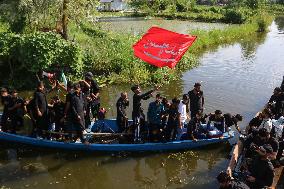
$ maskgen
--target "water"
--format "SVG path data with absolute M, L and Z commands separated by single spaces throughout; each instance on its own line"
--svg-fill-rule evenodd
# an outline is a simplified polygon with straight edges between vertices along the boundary
M 1 146 L 0 155 L 0 185 L 12 188 L 66 188 L 70 189 L 81 188 L 116 188 L 120 189 L 131 188 L 179 188 L 212 189 L 217 188 L 216 175 L 227 166 L 228 162 L 227 156 L 230 150 L 226 145 L 217 145 L 206 148 L 186 152 L 174 153 L 144 154 L 79 154 L 18 147 L 9 147 L 5 144 Z M 272 93 L 273 89 L 280 84 L 284 71 L 284 25 L 284 16 L 273 22 L 267 35 L 253 36 L 250 41 L 242 40 L 238 43 L 221 47 L 211 52 L 205 53 L 200 59 L 201 65 L 197 68 L 184 73 L 182 77 L 175 82 L 161 88 L 162 95 L 171 98 L 175 96 L 180 96 L 192 89 L 194 82 L 201 81 L 205 96 L 206 113 L 219 109 L 224 112 L 241 113 L 245 118 L 240 127 L 244 127 L 257 111 L 261 109 Z M 114 86 L 103 89 L 102 96 L 103 106 L 108 109 L 108 117 L 115 117 L 115 102 L 121 91 L 128 91 L 131 99 L 132 94 L 129 90 L 129 86 Z M 149 100 L 142 105 L 146 111 Z
M 155 18 L 151 19 L 143 18 L 134 18 L 122 17 L 120 18 L 101 18 L 99 21 L 101 28 L 107 31 L 111 31 L 121 33 L 130 33 L 136 35 L 145 33 L 151 26 L 157 26 L 170 30 L 181 33 L 188 34 L 190 31 L 198 29 L 207 30 L 218 29 L 222 29 L 228 26 L 227 24 L 217 23 L 210 23 L 210 24 L 202 22 L 198 22 L 178 20 L 168 20 Z

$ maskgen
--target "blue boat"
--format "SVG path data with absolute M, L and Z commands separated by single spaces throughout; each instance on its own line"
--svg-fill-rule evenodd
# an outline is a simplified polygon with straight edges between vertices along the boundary
M 235 135 L 231 130 L 230 132 L 224 133 L 222 137 L 216 138 L 205 139 L 195 140 L 197 141 L 189 140 L 176 141 L 161 143 L 153 143 L 131 144 L 122 144 L 118 143 L 112 144 L 102 144 L 94 143 L 88 144 L 65 142 L 61 142 L 44 139 L 33 138 L 31 137 L 13 134 L 8 133 L 4 132 L 0 132 L 0 141 L 5 142 L 22 144 L 37 147 L 42 147 L 46 148 L 66 150 L 73 151 L 101 152 L 149 152 L 172 151 L 178 151 L 192 149 L 223 142 L 227 141 Z M 117 131 L 116 123 L 115 119 L 110 119 L 104 121 L 105 126 L 112 129 L 113 131 Z M 93 133 L 89 133 L 90 135 Z

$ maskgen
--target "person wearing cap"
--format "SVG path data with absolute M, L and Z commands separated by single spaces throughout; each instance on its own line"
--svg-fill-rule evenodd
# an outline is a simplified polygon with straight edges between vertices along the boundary
M 193 118 L 196 114 L 199 111 L 203 112 L 204 106 L 204 98 L 203 91 L 201 89 L 201 84 L 199 83 L 195 83 L 194 85 L 194 89 L 188 92 L 190 105 L 191 118 Z
M 240 114 L 232 115 L 229 113 L 227 113 L 223 115 L 225 119 L 225 122 L 226 128 L 232 127 L 234 125 L 236 129 L 240 132 L 241 132 L 240 127 L 239 129 L 238 123 L 240 120 L 241 122 L 243 118 Z
M 227 129 L 226 128 L 224 115 L 223 117 L 222 112 L 221 110 L 216 110 L 214 113 L 209 116 L 209 120 L 207 124 L 209 128 L 212 124 L 216 128 L 223 133 L 226 132 Z
M 135 136 L 134 140 L 137 142 L 141 141 L 140 130 L 142 128 L 143 128 L 145 120 L 145 116 L 143 112 L 143 110 L 141 106 L 141 100 L 145 100 L 149 99 L 152 95 L 153 92 L 159 89 L 159 87 L 154 88 L 154 89 L 147 92 L 143 94 L 140 93 L 142 93 L 141 89 L 139 85 L 135 85 L 131 87 L 131 89 L 134 93 L 133 98 L 133 107 L 132 116 L 133 122 L 136 128 L 135 129 Z
M 233 180 L 230 176 L 229 174 L 224 171 L 223 171 L 219 173 L 217 177 L 217 180 L 219 184 L 219 189 L 249 189 L 249 188 L 246 184 L 242 182 L 237 180 Z
M 24 110 L 24 101 L 22 98 L 18 97 L 18 93 L 16 90 L 12 90 L 11 95 L 11 100 L 8 106 L 9 116 L 11 120 L 11 133 L 15 134 L 16 133 L 16 129 L 22 127 L 23 125 L 23 117 L 25 113 Z
M 128 118 L 126 112 L 127 107 L 129 106 L 129 102 L 128 97 L 126 92 L 122 92 L 120 97 L 117 101 L 116 103 L 117 113 L 116 121 L 119 129 L 118 132 L 120 133 L 126 130 L 128 126 Z
M 257 156 L 252 162 L 252 164 L 249 170 L 251 174 L 246 178 L 248 186 L 252 189 L 260 189 L 264 188 L 269 187 L 272 185 L 274 176 L 274 168 L 270 160 L 269 160 L 273 152 L 271 145 L 267 144 L 264 145 L 256 148 L 255 151 L 257 152 Z
M 2 131 L 5 132 L 6 132 L 8 128 L 7 127 L 7 121 L 9 117 L 8 105 L 11 103 L 12 99 L 11 95 L 8 94 L 8 90 L 5 88 L 1 88 L 1 103 L 4 107 L 3 112 L 1 118 L 0 126 Z
M 150 103 L 148 107 L 147 117 L 148 119 L 148 123 L 150 135 L 150 141 L 154 142 L 155 141 L 159 141 L 161 140 L 161 136 L 160 129 L 162 129 L 162 116 L 164 112 L 164 107 L 161 102 L 162 102 L 162 98 L 160 94 L 159 93 L 156 95 L 156 99 L 155 101 Z
M 180 139 L 180 138 L 185 131 L 186 133 L 186 127 L 185 129 L 186 121 L 188 118 L 187 106 L 189 102 L 189 98 L 187 94 L 184 94 L 182 99 L 179 104 L 178 108 L 179 114 L 180 112 L 181 122 L 181 128 L 178 129 L 178 137 L 176 138 Z
M 272 108 L 272 112 L 276 117 L 277 120 L 283 112 L 284 110 L 284 94 L 280 87 L 276 87 L 274 90 L 273 94 L 270 99 L 269 101 L 269 105 L 270 104 Z

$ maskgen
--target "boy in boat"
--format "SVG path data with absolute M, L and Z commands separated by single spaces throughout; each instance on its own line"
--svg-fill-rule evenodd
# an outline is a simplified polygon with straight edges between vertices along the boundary
M 189 118 L 187 110 L 187 106 L 189 102 L 189 98 L 187 94 L 184 94 L 182 99 L 179 104 L 178 108 L 179 114 L 180 112 L 181 122 L 181 128 L 178 129 L 178 135 L 177 139 L 180 139 L 183 133 L 186 132 L 186 120 Z
M 162 129 L 162 119 L 161 119 L 164 112 L 164 107 L 161 102 L 162 102 L 162 98 L 160 94 L 158 94 L 156 95 L 156 99 L 155 101 L 150 103 L 148 108 L 148 112 L 147 113 L 150 139 L 151 142 L 156 142 L 161 141 L 162 138 L 160 129 Z
M 53 97 L 54 104 L 53 105 L 53 110 L 55 115 L 54 116 L 55 128 L 55 132 L 61 132 L 65 130 L 64 125 L 64 117 L 65 103 L 62 101 L 61 100 L 58 95 L 57 95 Z
M 143 94 L 140 93 L 142 93 L 141 89 L 139 85 L 135 85 L 131 87 L 131 89 L 134 93 L 133 98 L 133 108 L 132 115 L 133 123 L 135 127 L 135 132 L 134 141 L 137 142 L 141 142 L 140 129 L 143 129 L 145 122 L 145 116 L 143 112 L 143 110 L 141 106 L 141 100 L 145 100 L 149 99 L 152 95 L 153 92 L 159 89 L 159 87 L 154 88 L 154 89 L 147 92 Z
M 178 106 L 180 102 L 181 101 L 176 98 L 172 99 L 172 102 L 169 109 L 168 109 L 166 113 L 168 116 L 168 120 L 165 131 L 165 137 L 167 141 L 172 141 L 176 140 L 177 132 L 178 128 L 181 128 L 181 118 L 180 114 L 178 110 Z
M 187 131 L 188 139 L 192 140 L 196 140 L 196 138 L 206 138 L 206 133 L 202 126 L 203 122 L 203 117 L 204 117 L 202 113 L 200 112 L 198 112 L 195 117 L 190 120 L 188 124 Z
M 196 113 L 200 111 L 203 112 L 204 106 L 204 98 L 203 91 L 201 89 L 201 84 L 199 83 L 195 83 L 194 85 L 194 89 L 188 92 L 190 105 L 191 118 L 193 118 L 196 114 Z
M 121 95 L 116 104 L 117 110 L 117 115 L 116 120 L 118 127 L 118 132 L 120 133 L 127 130 L 128 125 L 128 118 L 126 112 L 127 107 L 129 106 L 129 102 L 128 97 L 126 92 L 122 92 Z
M 209 116 L 209 122 L 208 120 L 207 126 L 208 130 L 211 130 L 213 126 L 219 130 L 219 131 L 223 133 L 226 132 L 225 118 L 224 117 L 221 110 L 216 110 L 214 113 Z
M 240 127 L 239 129 L 238 123 L 240 120 L 241 122 L 243 118 L 240 114 L 232 115 L 229 113 L 227 113 L 223 115 L 225 119 L 226 128 L 232 127 L 234 124 L 235 128 L 239 131 L 237 132 L 241 132 Z

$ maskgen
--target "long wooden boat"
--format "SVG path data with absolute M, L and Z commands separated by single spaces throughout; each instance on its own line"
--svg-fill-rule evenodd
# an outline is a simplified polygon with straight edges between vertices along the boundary
M 231 132 L 224 133 L 222 137 L 216 138 L 205 139 L 195 140 L 197 141 L 189 140 L 176 141 L 161 143 L 153 143 L 131 144 L 121 144 L 117 143 L 113 144 L 102 144 L 94 143 L 88 144 L 65 142 L 61 142 L 44 139 L 33 138 L 4 132 L 0 132 L 0 141 L 4 142 L 24 144 L 36 147 L 42 147 L 47 148 L 68 150 L 75 151 L 101 152 L 148 152 L 171 151 L 176 151 L 192 149 L 223 142 L 227 141 L 234 136 L 234 132 L 230 131 Z M 116 121 L 113 119 L 109 120 L 106 120 L 108 126 L 112 128 L 116 132 Z

